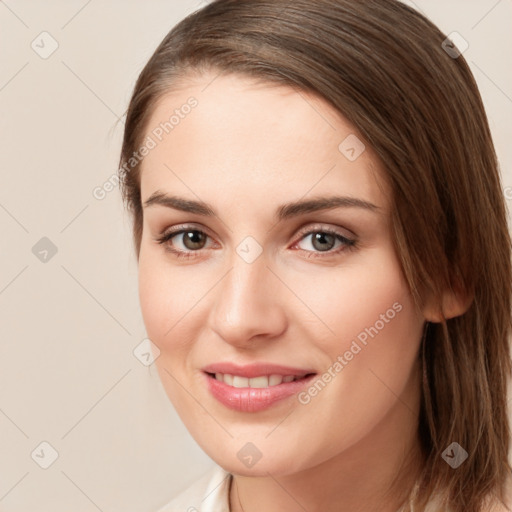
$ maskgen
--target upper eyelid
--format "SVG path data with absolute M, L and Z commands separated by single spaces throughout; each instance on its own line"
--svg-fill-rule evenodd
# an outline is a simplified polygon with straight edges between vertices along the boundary
M 318 223 L 313 225 L 309 225 L 303 228 L 301 228 L 297 231 L 297 235 L 307 235 L 313 232 L 330 232 L 341 235 L 346 238 L 351 239 L 356 238 L 356 234 L 346 228 L 328 226 L 327 224 Z M 343 230 L 343 231 L 347 231 L 351 234 L 346 234 L 339 232 Z
M 190 231 L 195 231 L 200 232 L 204 234 L 213 240 L 214 238 L 209 232 L 209 231 L 201 227 L 198 227 L 194 225 L 188 225 L 181 225 L 175 226 L 170 229 L 163 230 L 159 236 L 159 238 L 176 236 L 185 232 Z

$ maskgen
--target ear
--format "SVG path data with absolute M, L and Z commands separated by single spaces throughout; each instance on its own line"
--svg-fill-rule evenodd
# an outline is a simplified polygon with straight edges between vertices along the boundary
M 474 298 L 474 292 L 465 292 L 460 288 L 454 289 L 450 288 L 445 290 L 442 295 L 440 303 L 431 296 L 427 300 L 422 310 L 424 318 L 428 321 L 436 323 L 441 323 L 443 320 L 443 315 L 446 320 L 462 315 L 468 310 L 472 303 Z

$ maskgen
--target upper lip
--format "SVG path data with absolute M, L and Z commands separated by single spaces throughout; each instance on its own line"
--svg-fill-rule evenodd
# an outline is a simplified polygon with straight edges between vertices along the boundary
M 245 365 L 239 365 L 229 362 L 221 362 L 208 365 L 202 368 L 203 371 L 209 373 L 217 373 L 235 375 L 250 378 L 261 376 L 275 375 L 290 376 L 288 375 L 298 376 L 302 376 L 313 373 L 317 373 L 314 370 L 306 368 L 291 367 L 264 362 L 258 363 L 253 363 Z

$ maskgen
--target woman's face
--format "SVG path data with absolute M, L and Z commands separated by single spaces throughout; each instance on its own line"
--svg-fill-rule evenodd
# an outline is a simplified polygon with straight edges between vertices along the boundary
M 139 289 L 142 312 L 148 335 L 161 352 L 156 362 L 164 388 L 189 431 L 210 457 L 230 472 L 249 475 L 291 474 L 352 452 L 371 439 L 391 439 L 398 424 L 415 423 L 419 395 L 417 355 L 424 318 L 414 306 L 392 244 L 390 221 L 390 197 L 378 159 L 367 144 L 365 149 L 353 126 L 320 98 L 282 86 L 259 84 L 242 77 L 208 75 L 189 80 L 187 87 L 168 94 L 155 109 L 147 127 L 140 185 L 144 219 L 139 264 Z

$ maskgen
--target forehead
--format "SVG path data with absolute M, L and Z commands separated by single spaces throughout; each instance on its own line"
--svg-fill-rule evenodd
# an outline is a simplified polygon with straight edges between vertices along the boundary
M 223 190 L 251 200 L 290 200 L 310 194 L 334 192 L 357 196 L 386 207 L 385 188 L 381 166 L 371 147 L 364 143 L 354 127 L 337 111 L 318 96 L 285 86 L 260 82 L 236 75 L 217 76 L 212 73 L 195 76 L 181 82 L 180 87 L 171 91 L 158 102 L 146 127 L 145 140 L 154 146 L 144 158 L 141 167 L 141 193 L 143 201 L 156 190 L 168 190 L 207 195 L 221 199 Z

